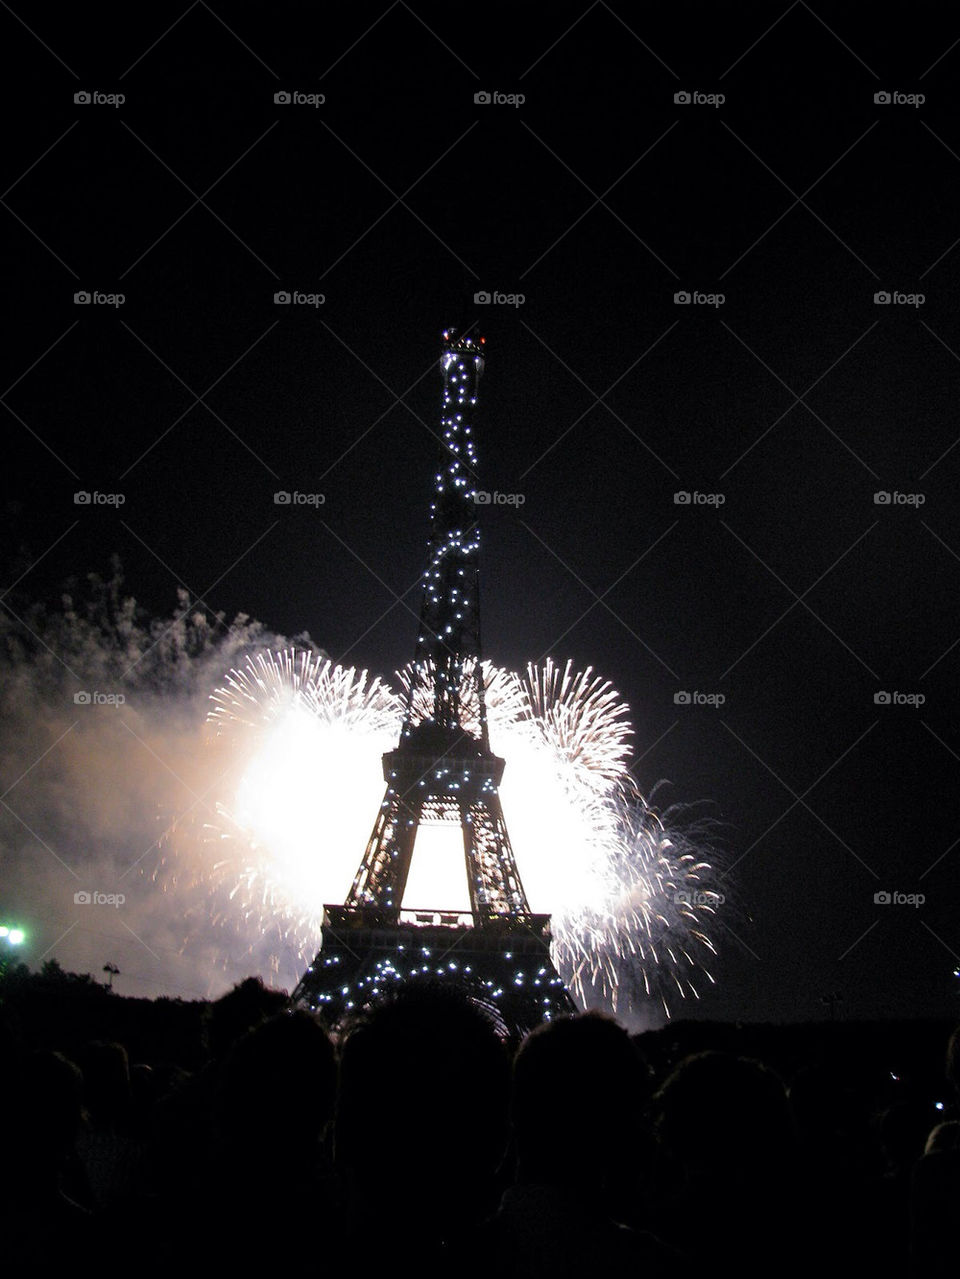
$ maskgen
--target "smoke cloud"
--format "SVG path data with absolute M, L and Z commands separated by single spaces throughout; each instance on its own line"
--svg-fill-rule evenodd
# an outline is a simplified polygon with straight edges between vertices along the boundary
M 36 604 L 0 615 L 0 914 L 27 931 L 21 957 L 34 969 L 53 957 L 65 968 L 101 977 L 104 963 L 120 968 L 115 988 L 127 995 L 213 996 L 252 971 L 287 984 L 295 974 L 280 972 L 268 945 L 252 952 L 221 928 L 223 911 L 171 870 L 165 837 L 173 823 L 201 825 L 213 819 L 214 795 L 222 761 L 210 747 L 207 717 L 211 689 L 249 653 L 291 644 L 318 653 L 307 634 L 287 639 L 241 613 L 231 621 L 193 608 L 183 590 L 169 618 L 149 617 L 125 591 L 118 562 L 107 579 L 90 574 L 81 596 L 64 594 L 58 607 Z

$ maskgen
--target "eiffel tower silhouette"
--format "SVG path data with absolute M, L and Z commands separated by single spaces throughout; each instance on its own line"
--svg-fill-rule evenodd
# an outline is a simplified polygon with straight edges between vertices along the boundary
M 506 1032 L 522 1033 L 550 1017 L 577 1010 L 550 957 L 550 916 L 530 911 L 512 849 L 498 792 L 506 761 L 493 753 L 489 743 L 480 639 L 478 513 L 491 496 L 478 489 L 473 421 L 484 364 L 484 339 L 445 330 L 440 364 L 443 377 L 442 429 L 418 636 L 398 747 L 382 756 L 386 792 L 357 874 L 344 904 L 324 906 L 321 949 L 294 991 L 293 1002 L 321 1012 L 332 1025 L 409 981 L 454 983 L 495 1013 Z M 402 909 L 420 824 L 459 824 L 471 909 Z

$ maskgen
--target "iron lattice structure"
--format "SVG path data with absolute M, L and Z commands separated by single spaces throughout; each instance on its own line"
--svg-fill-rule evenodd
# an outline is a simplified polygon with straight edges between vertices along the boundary
M 382 758 L 386 792 L 362 860 L 344 905 L 325 906 L 322 949 L 294 992 L 293 1000 L 323 1012 L 332 1023 L 408 980 L 455 982 L 488 1006 L 498 1007 L 505 1027 L 521 1032 L 552 1016 L 576 1008 L 549 956 L 549 916 L 531 913 L 512 851 L 498 791 L 506 762 L 490 750 L 481 659 L 479 572 L 478 482 L 473 421 L 484 364 L 483 341 L 446 330 L 440 363 L 443 379 L 442 438 L 431 513 L 431 528 L 416 649 L 399 744 Z M 428 821 L 460 824 L 470 903 L 470 912 L 401 909 L 419 827 Z

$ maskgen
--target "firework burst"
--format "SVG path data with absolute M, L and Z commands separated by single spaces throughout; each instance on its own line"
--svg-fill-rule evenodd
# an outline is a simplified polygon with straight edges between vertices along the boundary
M 371 812 L 380 801 L 382 788 L 377 765 L 380 754 L 396 742 L 403 706 L 393 691 L 378 678 L 301 650 L 289 649 L 249 656 L 212 694 L 208 723 L 214 752 L 219 755 L 220 777 L 211 792 L 215 820 L 208 820 L 209 806 L 195 807 L 188 820 L 170 825 L 166 854 L 158 874 L 161 884 L 204 893 L 206 919 L 246 940 L 248 953 L 273 972 L 292 972 L 319 935 L 324 903 L 342 896 L 356 869 L 357 849 L 366 843 Z
M 244 667 L 229 673 L 225 685 L 210 695 L 214 705 L 208 720 L 220 732 L 262 728 L 293 708 L 304 710 L 319 723 L 349 732 L 395 734 L 402 707 L 396 695 L 378 678 L 369 678 L 367 672 L 337 665 L 324 656 L 290 648 L 275 653 L 265 652 L 247 658 Z
M 518 674 L 483 662 L 481 669 L 491 746 L 509 762 L 499 791 L 531 910 L 552 915 L 554 961 L 579 1000 L 625 1013 L 657 999 L 668 1014 L 677 999 L 696 996 L 714 948 L 707 929 L 722 897 L 713 889 L 709 828 L 673 808 L 660 816 L 638 793 L 629 770 L 631 729 L 628 708 L 613 687 L 593 672 L 547 662 Z M 399 694 L 366 673 L 293 648 L 249 657 L 213 694 L 209 722 L 216 746 L 226 753 L 216 821 L 204 824 L 201 839 L 176 840 L 174 862 L 187 859 L 207 894 L 212 916 L 247 938 L 252 955 L 269 948 L 269 967 L 295 972 L 317 949 L 324 903 L 345 899 L 383 791 L 379 755 L 395 746 L 405 706 L 411 698 L 414 721 L 430 713 L 425 672 L 409 666 L 399 673 Z M 468 666 L 463 675 L 461 718 L 467 731 L 479 731 L 477 668 Z M 432 905 L 458 905 L 438 881 Z M 429 863 L 462 868 L 462 855 Z

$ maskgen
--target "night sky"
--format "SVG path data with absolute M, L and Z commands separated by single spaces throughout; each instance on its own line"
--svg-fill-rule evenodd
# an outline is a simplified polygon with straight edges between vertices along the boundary
M 596 668 L 632 706 L 639 784 L 662 802 L 708 800 L 723 825 L 730 908 L 717 930 L 722 957 L 697 1015 L 750 1020 L 825 1017 L 829 997 L 844 1017 L 957 1013 L 960 732 L 957 723 L 960 420 L 960 129 L 955 108 L 960 20 L 947 6 L 625 4 L 179 4 L 79 6 L 68 12 L 5 5 L 3 224 L 3 603 L 17 613 L 121 557 L 127 590 L 151 613 L 170 614 L 180 585 L 212 612 L 247 613 L 286 636 L 305 631 L 332 657 L 388 676 L 412 656 L 439 421 L 441 329 L 475 324 L 488 343 L 477 440 L 484 488 L 525 499 L 484 510 L 481 578 L 485 656 L 513 668 L 548 655 Z M 276 490 L 324 494 L 323 506 L 275 506 Z M 123 506 L 74 504 L 76 490 L 125 495 Z M 324 295 L 322 306 L 274 304 L 279 291 Z M 123 305 L 74 303 L 79 291 L 124 296 Z M 676 693 L 723 694 L 724 704 L 676 704 Z M 874 902 L 876 892 L 924 895 L 923 905 Z M 479 291 L 524 298 L 478 306 Z M 79 91 L 126 99 L 74 103 Z M 274 102 L 296 91 L 324 102 Z M 526 100 L 475 102 L 479 92 Z

